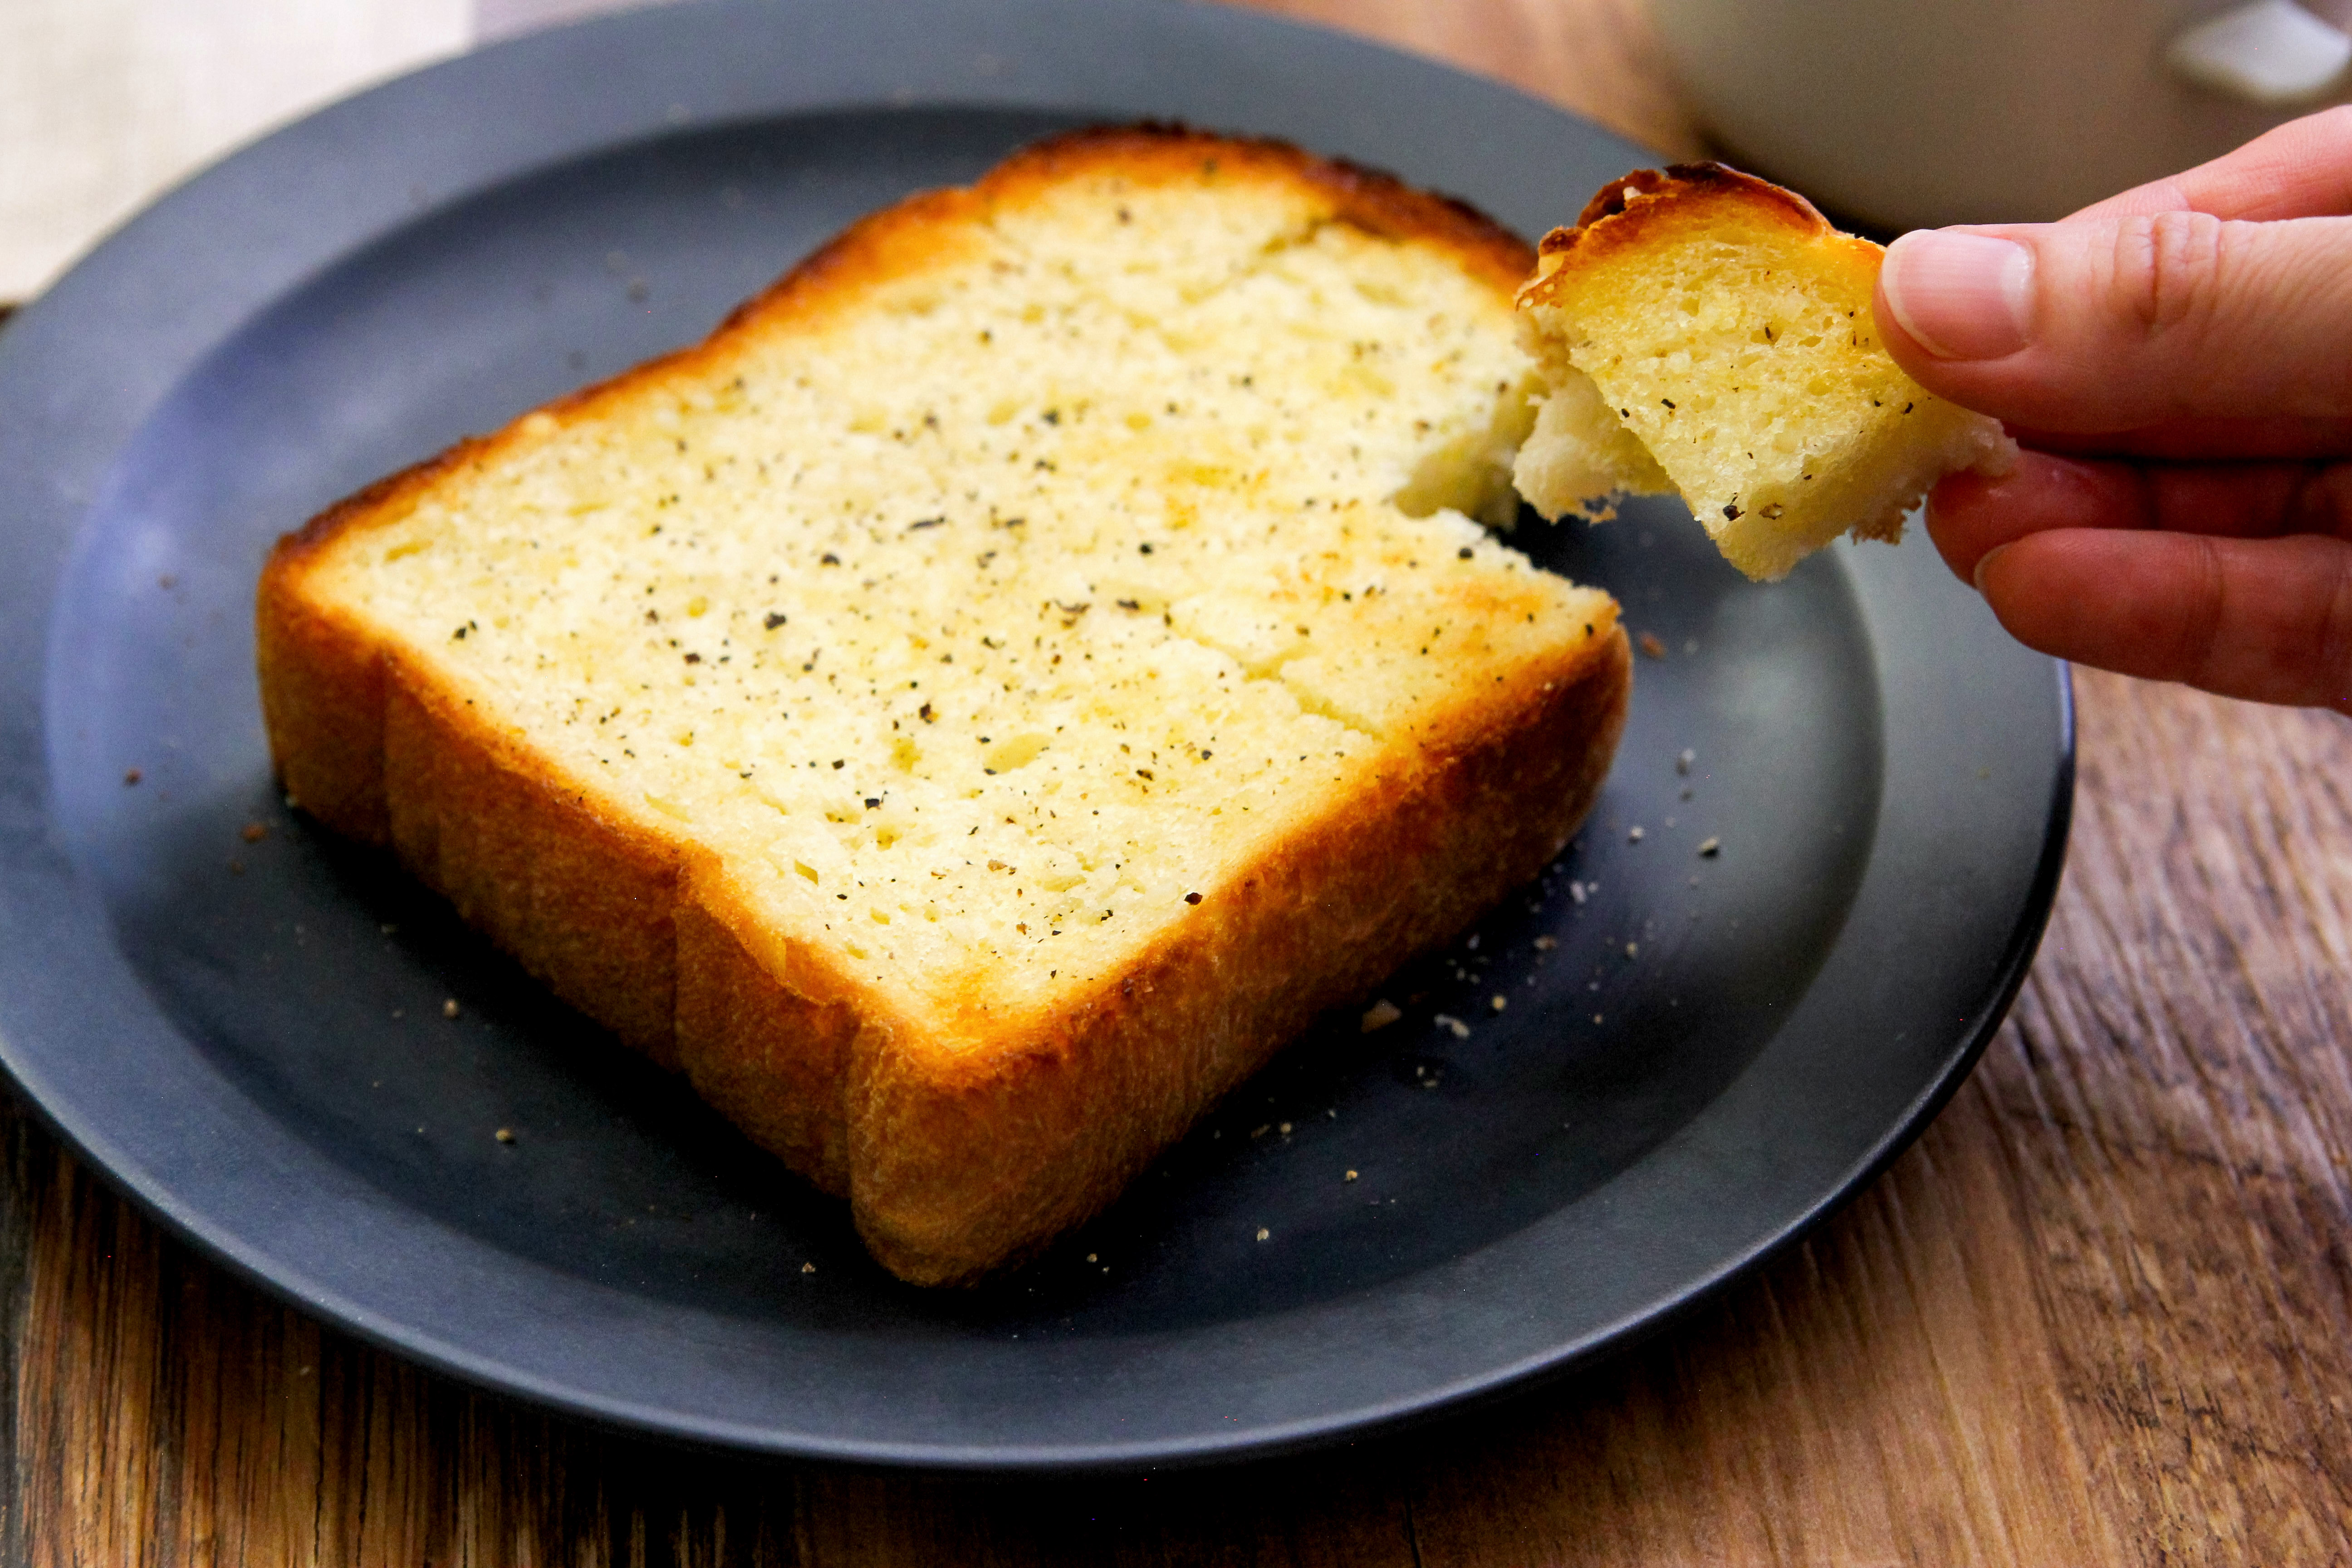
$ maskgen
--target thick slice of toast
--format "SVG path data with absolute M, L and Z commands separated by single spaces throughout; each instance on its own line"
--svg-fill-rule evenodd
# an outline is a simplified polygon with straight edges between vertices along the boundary
M 1546 516 L 1605 516 L 1610 495 L 1679 492 L 1729 561 L 1753 578 L 1777 578 L 1839 534 L 1897 541 L 1906 514 L 1941 474 L 1971 466 L 2004 471 L 2016 450 L 1997 422 L 1931 395 L 1903 373 L 1876 339 L 1870 301 L 1884 251 L 1871 241 L 1839 233 L 1801 196 L 1716 163 L 1636 172 L 1601 190 L 1572 228 L 1557 229 L 1541 243 L 1538 273 L 1520 294 L 1530 348 L 1541 363 L 1549 394 L 1517 461 L 1517 488 Z
M 961 1281 L 1029 1253 L 1091 1213 L 1318 1010 L 1349 999 L 1541 868 L 1595 798 L 1622 721 L 1630 663 L 1612 600 L 1536 570 L 1464 515 L 1508 501 L 1507 466 L 1529 416 L 1512 296 L 1533 261 L 1524 245 L 1460 207 L 1283 146 L 1141 128 L 1073 135 L 1020 153 L 971 188 L 925 194 L 859 223 L 696 346 L 553 405 L 355 496 L 279 543 L 260 584 L 259 658 L 267 726 L 288 791 L 329 826 L 389 847 L 557 992 L 690 1081 L 752 1137 L 852 1207 L 874 1255 L 910 1281 Z

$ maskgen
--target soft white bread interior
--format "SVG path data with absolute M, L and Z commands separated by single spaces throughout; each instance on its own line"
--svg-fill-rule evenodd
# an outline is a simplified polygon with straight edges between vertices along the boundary
M 1547 388 L 1533 433 L 1518 452 L 1517 489 L 1545 516 L 1606 516 L 1612 495 L 1679 492 L 1730 562 L 1753 578 L 1773 579 L 1840 534 L 1897 541 L 1906 514 L 1942 474 L 1970 467 L 2005 472 L 2016 450 L 1997 422 L 1926 393 L 1887 355 L 1874 331 L 1870 302 L 1883 252 L 1874 243 L 1835 231 L 1801 196 L 1719 165 L 1701 163 L 1633 174 L 1599 192 L 1573 228 L 1556 229 L 1541 244 L 1537 274 L 1519 295 L 1529 344 Z
M 552 405 L 353 499 L 279 545 L 261 585 L 263 703 L 289 790 L 330 826 L 385 844 L 560 993 L 689 1079 L 721 1110 L 852 1208 L 873 1252 L 909 1280 L 963 1280 L 1030 1252 L 1090 1213 L 1307 1020 L 1454 931 L 1559 850 L 1594 797 L 1622 725 L 1630 667 L 1612 600 L 1536 569 L 1466 515 L 1507 501 L 1510 457 L 1530 417 L 1513 293 L 1534 262 L 1525 245 L 1455 205 L 1283 146 L 1140 129 L 1066 137 L 1018 155 L 971 188 L 920 195 L 858 225 L 695 348 Z

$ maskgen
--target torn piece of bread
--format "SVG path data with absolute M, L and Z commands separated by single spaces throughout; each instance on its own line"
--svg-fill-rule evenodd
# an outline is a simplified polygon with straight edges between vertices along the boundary
M 1073 135 L 1020 153 L 972 187 L 922 195 L 858 224 L 697 346 L 554 405 L 351 499 L 279 544 L 260 586 L 259 658 L 268 731 L 287 789 L 329 826 L 385 845 L 560 994 L 689 1080 L 752 1137 L 850 1205 L 874 1255 L 910 1281 L 961 1281 L 1029 1253 L 1094 1211 L 1318 1011 L 1358 996 L 1411 952 L 1444 940 L 1559 851 L 1597 794 L 1622 721 L 1631 667 L 1613 601 L 1533 568 L 1464 515 L 1499 499 L 1528 409 L 1512 296 L 1534 261 L 1525 245 L 1457 206 L 1280 145 L 1146 129 Z
M 1840 534 L 1898 541 L 1906 515 L 1942 474 L 1968 468 L 2006 472 L 2017 450 L 1997 422 L 1926 393 L 1887 355 L 1875 332 L 1870 302 L 1884 251 L 1872 242 L 1838 232 L 1801 196 L 1716 163 L 1635 172 L 1600 191 L 1572 228 L 1557 229 L 1541 243 L 1538 272 L 1519 294 L 1528 338 L 1548 390 L 1533 433 L 1518 451 L 1517 490 L 1545 516 L 1605 516 L 1612 495 L 1679 492 L 1732 564 L 1755 579 L 1773 579 Z

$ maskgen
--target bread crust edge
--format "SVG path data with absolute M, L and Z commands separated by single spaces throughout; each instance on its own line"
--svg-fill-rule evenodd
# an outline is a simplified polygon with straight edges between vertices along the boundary
M 1873 272 L 1883 251 L 1876 244 L 1840 231 L 1801 195 L 1713 161 L 1633 171 L 1600 188 L 1573 225 L 1553 229 L 1538 243 L 1535 273 L 1517 292 L 1521 309 L 1547 304 L 1577 271 L 1655 242 L 1661 230 L 1703 225 L 1733 215 L 1785 228 L 1796 238 L 1835 246 L 1868 261 Z

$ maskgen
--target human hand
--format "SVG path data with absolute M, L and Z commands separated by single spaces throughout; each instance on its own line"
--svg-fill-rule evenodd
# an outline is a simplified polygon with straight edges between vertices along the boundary
M 1928 530 L 1952 570 L 1979 588 L 2005 627 L 2027 646 L 2073 660 L 2243 698 L 2352 710 L 2352 108 L 2339 108 L 2282 126 L 2221 159 L 2100 203 L 2053 225 L 1974 226 L 1905 235 L 1889 249 L 1874 307 L 1884 342 L 1903 367 L 1930 391 L 2004 420 L 2026 448 L 2009 476 L 1951 475 L 1929 497 Z

